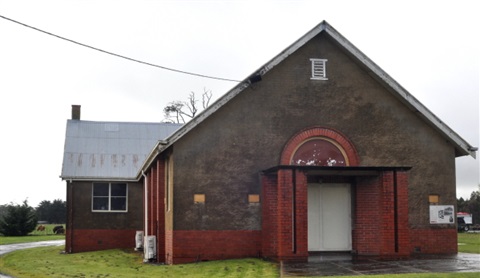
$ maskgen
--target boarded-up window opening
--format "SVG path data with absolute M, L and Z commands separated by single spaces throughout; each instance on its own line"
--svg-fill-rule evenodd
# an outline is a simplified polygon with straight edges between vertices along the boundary
M 194 194 L 194 203 L 197 204 L 201 204 L 205 203 L 205 194 Z
M 435 195 L 431 194 L 433 195 L 429 195 L 429 204 L 434 205 L 438 205 L 439 203 L 439 195 Z
M 257 194 L 249 194 L 248 197 L 248 202 L 251 203 L 260 203 L 260 196 Z

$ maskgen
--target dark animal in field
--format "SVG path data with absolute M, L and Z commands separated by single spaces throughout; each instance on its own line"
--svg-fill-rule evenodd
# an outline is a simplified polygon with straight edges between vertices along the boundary
M 64 230 L 63 226 L 55 226 L 53 229 L 54 234 L 64 234 L 65 232 L 65 228 Z

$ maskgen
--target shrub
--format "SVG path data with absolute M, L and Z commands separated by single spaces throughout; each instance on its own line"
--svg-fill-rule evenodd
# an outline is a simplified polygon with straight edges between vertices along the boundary
M 37 222 L 37 217 L 34 209 L 28 205 L 27 201 L 25 200 L 22 205 L 15 205 L 11 204 L 7 206 L 6 213 L 0 221 L 0 233 L 6 236 L 26 236 L 31 232 L 35 230 Z

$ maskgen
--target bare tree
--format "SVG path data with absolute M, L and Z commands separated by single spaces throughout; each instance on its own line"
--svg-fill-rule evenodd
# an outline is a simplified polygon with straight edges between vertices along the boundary
M 210 101 L 212 97 L 212 93 L 211 90 L 206 90 L 204 87 L 204 93 L 202 95 L 202 103 L 203 109 L 206 109 L 209 105 Z
M 198 100 L 193 90 L 189 95 L 187 101 L 172 101 L 163 109 L 164 113 L 165 122 L 183 123 L 196 116 L 199 111 Z M 202 110 L 207 108 L 209 104 L 212 97 L 212 93 L 211 90 L 206 90 L 204 87 L 204 91 L 202 94 Z

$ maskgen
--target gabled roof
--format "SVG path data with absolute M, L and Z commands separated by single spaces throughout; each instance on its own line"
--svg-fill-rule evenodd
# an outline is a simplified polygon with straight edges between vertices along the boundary
M 233 88 L 205 110 L 194 118 L 163 141 L 158 143 L 154 150 L 152 151 L 142 167 L 145 170 L 155 158 L 157 154 L 169 147 L 204 120 L 217 111 L 217 110 L 255 82 L 261 80 L 261 77 L 272 69 L 313 38 L 321 33 L 325 33 L 362 67 L 367 70 L 370 74 L 393 94 L 397 98 L 407 106 L 411 111 L 416 113 L 429 125 L 439 132 L 447 140 L 453 144 L 456 150 L 456 156 L 462 156 L 469 155 L 475 158 L 476 154 L 476 149 L 462 138 L 444 123 L 413 96 L 370 59 L 325 21 L 323 21 L 291 45 Z M 136 174 L 140 176 L 140 172 Z
M 177 124 L 161 123 L 117 122 L 106 122 L 71 120 L 67 121 L 65 144 L 61 176 L 62 180 L 102 180 L 133 181 L 137 180 L 136 175 L 151 150 L 159 140 L 168 137 L 182 125 Z

